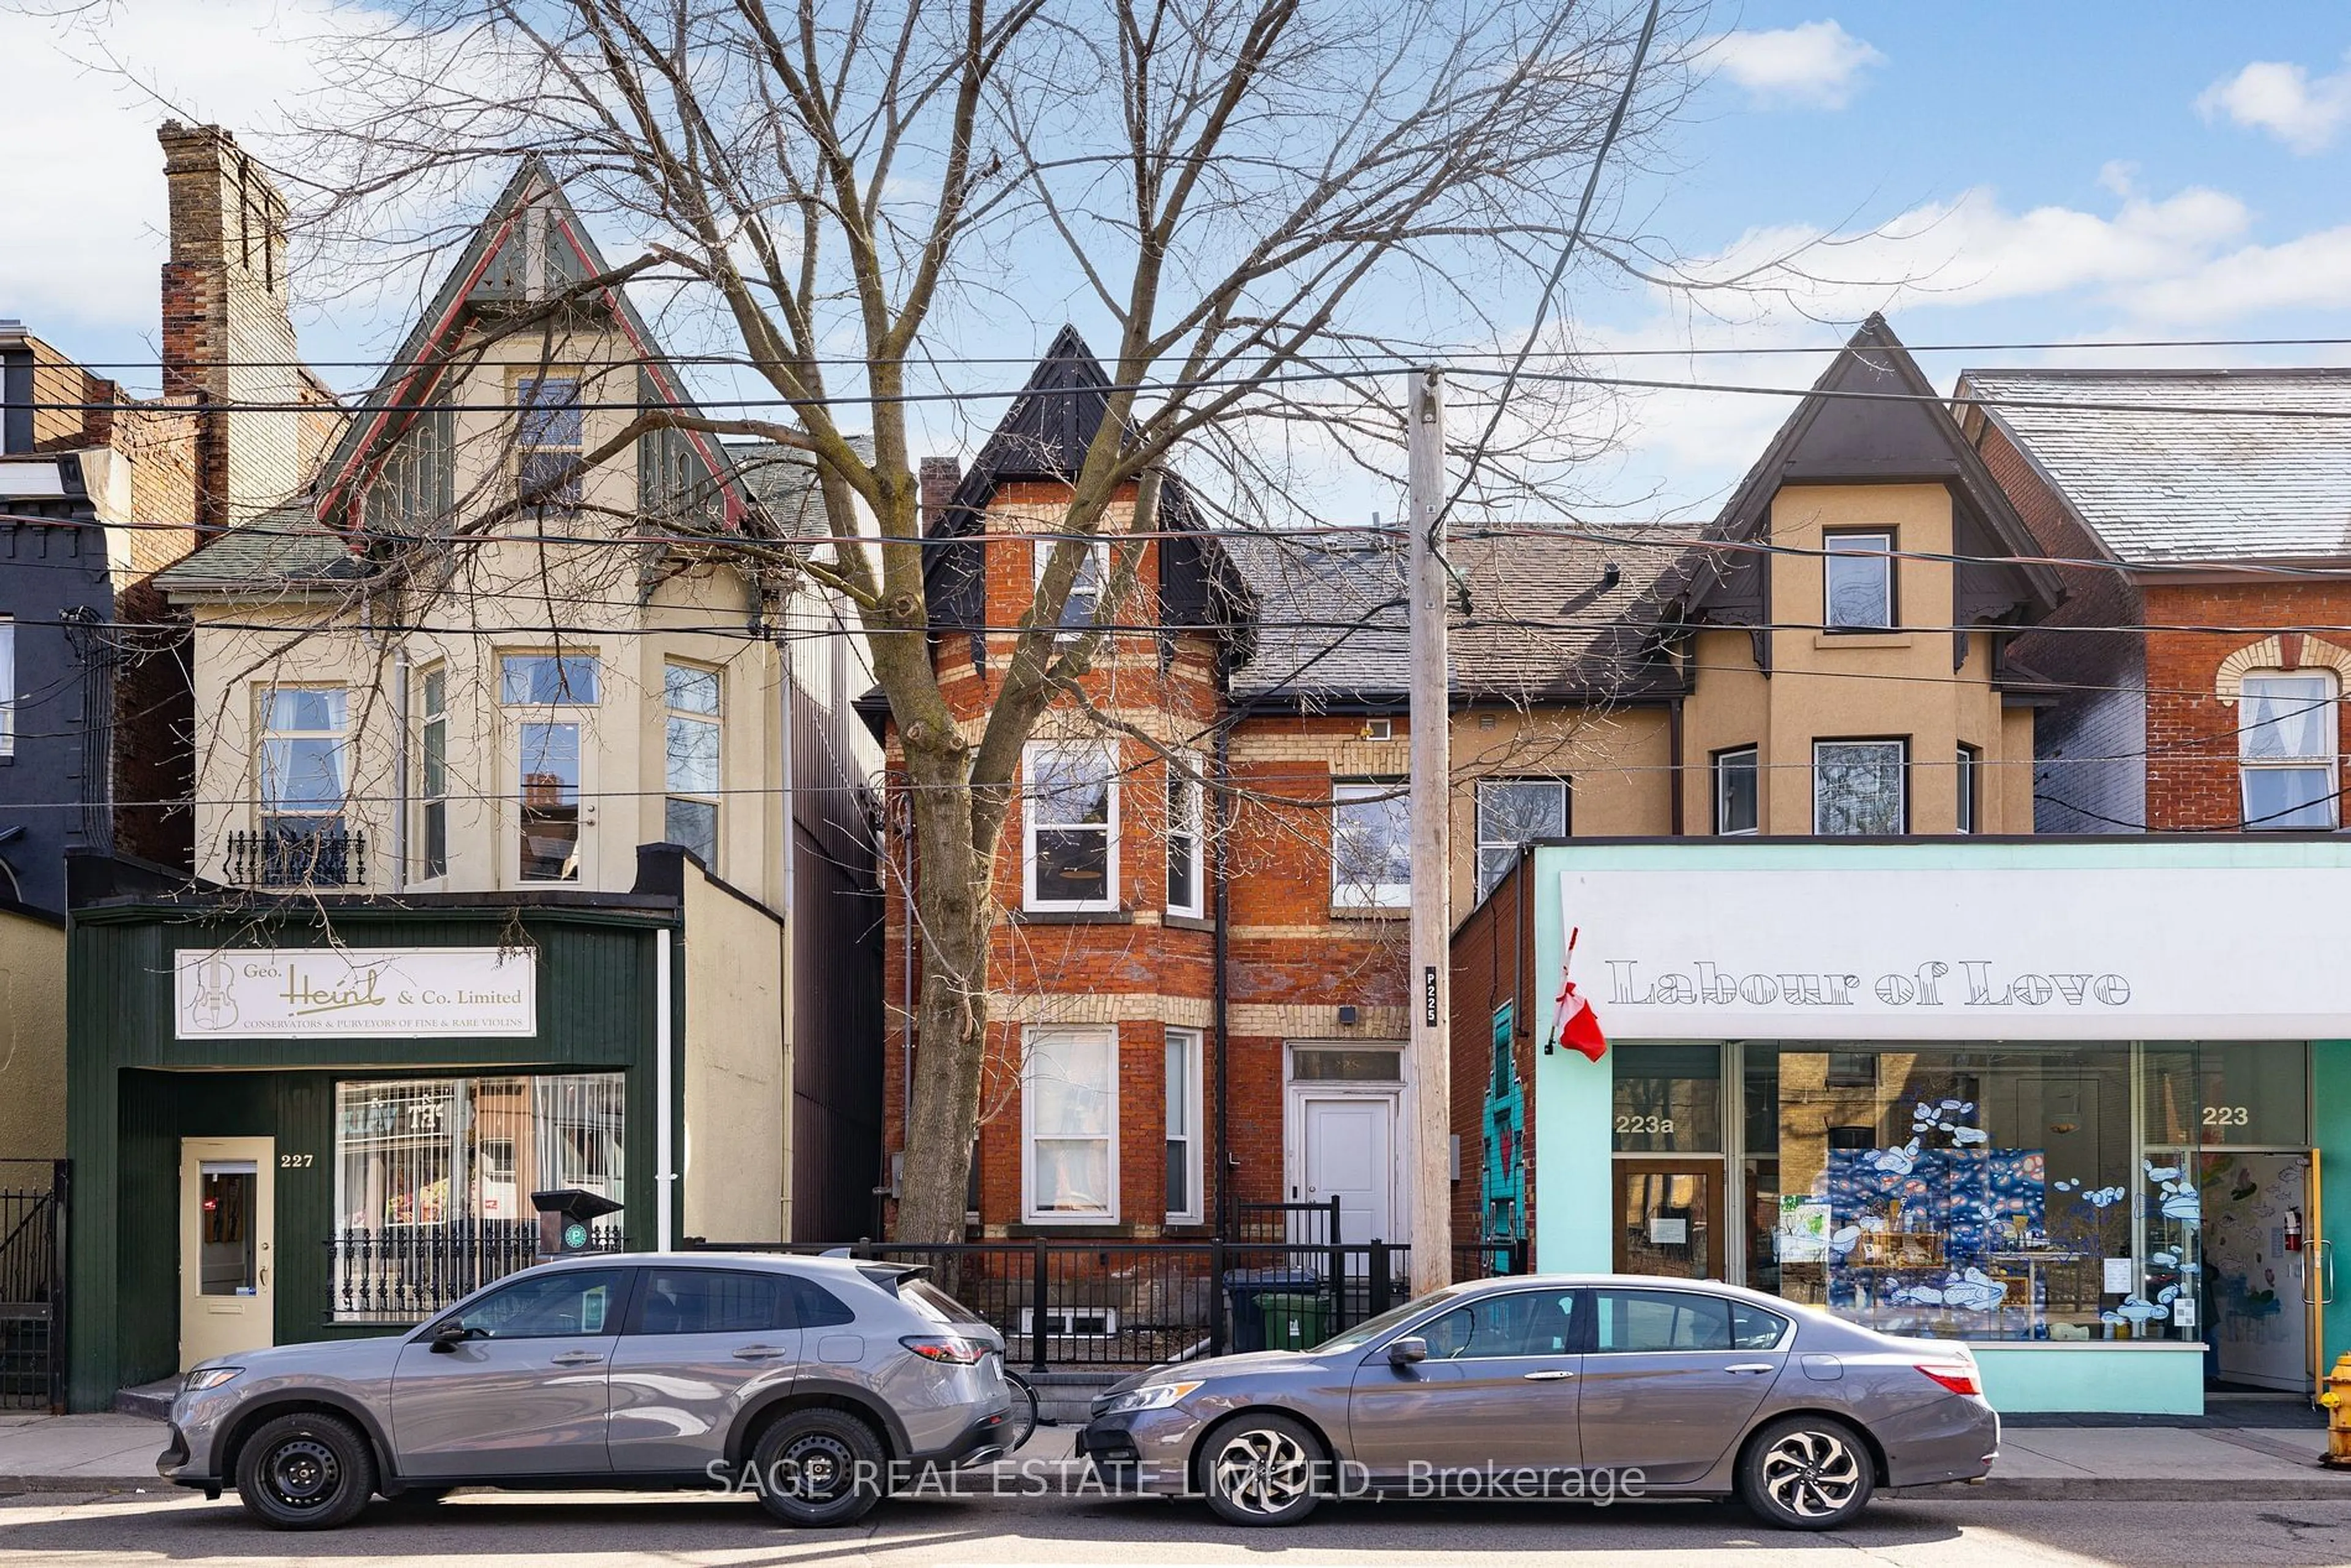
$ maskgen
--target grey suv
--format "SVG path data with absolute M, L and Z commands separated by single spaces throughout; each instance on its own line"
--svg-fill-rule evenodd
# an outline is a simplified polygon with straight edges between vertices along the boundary
M 985 1462 L 1002 1452 L 1009 1406 L 999 1334 L 911 1268 L 841 1259 L 698 1253 L 593 1256 L 545 1265 L 502 1279 L 405 1335 L 275 1347 L 207 1361 L 192 1369 L 175 1403 L 161 1476 L 214 1497 L 232 1485 L 249 1511 L 280 1529 L 333 1528 L 351 1521 L 378 1491 L 393 1500 L 432 1500 L 458 1486 L 743 1488 L 790 1524 L 842 1525 L 862 1516 L 911 1471 Z

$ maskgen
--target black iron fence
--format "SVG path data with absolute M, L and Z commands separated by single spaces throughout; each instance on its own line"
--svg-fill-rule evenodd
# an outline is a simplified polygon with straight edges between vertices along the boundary
M 225 878 L 230 884 L 247 887 L 358 886 L 367 883 L 367 837 L 364 832 L 323 829 L 308 831 L 279 828 L 251 832 L 239 831 L 227 834 L 224 855 Z
M 538 1261 L 539 1222 L 533 1219 L 488 1219 L 345 1229 L 328 1239 L 330 1260 L 330 1318 L 339 1322 L 411 1324 L 424 1321 L 482 1286 Z M 619 1226 L 591 1227 L 591 1249 L 619 1251 L 622 1240 Z
M 1249 1349 L 1311 1344 L 1403 1302 L 1410 1294 L 1411 1249 L 1403 1244 L 1201 1240 L 1102 1240 L 1041 1237 L 1029 1239 L 938 1244 L 856 1243 L 835 1247 L 689 1240 L 684 1245 L 714 1250 L 847 1252 L 853 1257 L 925 1267 L 931 1278 L 1004 1336 L 1009 1359 L 1036 1372 L 1138 1366 Z M 1455 1279 L 1527 1271 L 1523 1242 L 1495 1247 L 1455 1248 Z
M 66 1356 L 66 1215 L 70 1169 L 66 1161 L 8 1159 L 0 1161 L 0 1408 L 63 1410 Z

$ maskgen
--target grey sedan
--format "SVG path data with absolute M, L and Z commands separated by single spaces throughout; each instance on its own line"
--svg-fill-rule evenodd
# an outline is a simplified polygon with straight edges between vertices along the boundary
M 1102 1480 L 1130 1490 L 1204 1497 L 1221 1518 L 1246 1525 L 1297 1522 L 1326 1499 L 1362 1496 L 1617 1499 L 1736 1495 L 1766 1521 L 1796 1531 L 1834 1529 L 1858 1515 L 1876 1490 L 1981 1478 L 1997 1457 L 1999 1419 L 1982 1396 L 1973 1355 L 1959 1343 L 1896 1338 L 1748 1290 L 1642 1277 L 1533 1277 L 1453 1285 L 1377 1317 L 1309 1351 L 1258 1353 L 1158 1366 L 1097 1398 L 1078 1447 Z

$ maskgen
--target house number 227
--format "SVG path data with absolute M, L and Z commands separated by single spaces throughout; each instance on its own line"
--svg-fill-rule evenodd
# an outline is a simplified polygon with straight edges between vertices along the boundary
M 278 1162 L 280 1169 L 299 1169 L 309 1168 L 313 1166 L 314 1155 L 308 1153 L 289 1154 L 280 1154 Z

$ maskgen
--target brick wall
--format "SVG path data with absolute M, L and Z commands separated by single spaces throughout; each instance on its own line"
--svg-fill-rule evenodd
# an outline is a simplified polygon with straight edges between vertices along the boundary
M 2268 640 L 2271 629 L 2351 624 L 2351 584 L 2318 580 L 2186 585 L 2151 584 L 2147 590 L 2147 823 L 2156 831 L 2234 830 L 2243 821 L 2238 768 L 2239 709 L 2219 693 L 2223 661 Z M 2351 635 L 2302 637 L 2282 636 L 2276 666 L 2317 665 L 2332 655 L 2319 643 L 2351 650 Z M 2337 705 L 2338 754 L 2351 744 L 2351 717 Z

